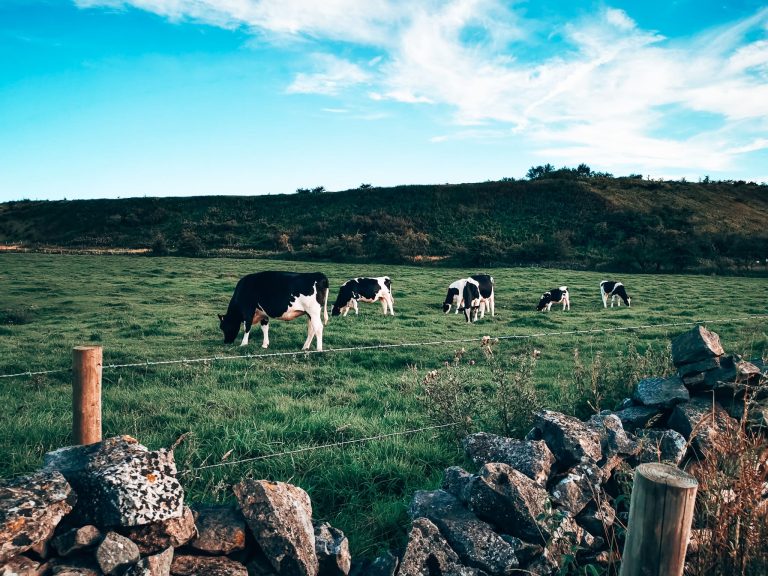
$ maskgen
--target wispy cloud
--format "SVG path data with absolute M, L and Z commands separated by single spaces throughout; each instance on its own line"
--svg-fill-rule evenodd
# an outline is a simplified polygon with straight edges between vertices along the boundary
M 178 20 L 193 20 L 224 27 L 242 27 L 262 36 L 310 42 L 315 53 L 308 59 L 309 70 L 297 72 L 286 92 L 340 96 L 351 90 L 376 102 L 393 101 L 409 104 L 440 105 L 452 112 L 445 122 L 456 126 L 456 134 L 435 135 L 434 142 L 455 138 L 487 138 L 491 134 L 508 134 L 522 139 L 550 161 L 577 162 L 596 157 L 606 167 L 630 164 L 650 169 L 699 168 L 711 170 L 726 168 L 740 155 L 764 149 L 768 123 L 768 9 L 688 38 L 666 38 L 655 31 L 640 28 L 627 12 L 610 7 L 572 22 L 531 22 L 517 6 L 500 0 L 329 0 L 319 3 L 312 0 L 75 0 L 79 6 L 135 7 Z M 712 114 L 723 119 L 717 126 L 695 126 L 684 136 L 663 135 L 663 128 L 682 121 L 679 111 Z M 344 58 L 331 54 L 326 41 L 376 49 L 381 55 L 346 53 Z M 556 42 L 558 48 L 539 58 L 530 57 L 537 45 Z M 466 126 L 485 126 L 488 130 L 468 130 Z

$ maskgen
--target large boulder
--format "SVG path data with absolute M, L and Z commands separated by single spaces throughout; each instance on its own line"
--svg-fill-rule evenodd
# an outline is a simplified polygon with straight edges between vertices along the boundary
M 616 516 L 615 510 L 608 501 L 607 497 L 591 502 L 576 518 L 577 523 L 595 537 L 607 539 L 610 534 L 610 530 L 614 523 Z
M 319 573 L 323 576 L 348 576 L 351 565 L 351 556 L 349 548 L 349 541 L 343 532 L 333 527 L 328 522 L 315 526 L 315 547 L 319 565 Z
M 80 522 L 103 526 L 137 526 L 181 516 L 183 512 L 183 490 L 176 477 L 176 468 L 172 451 L 163 449 L 152 452 L 129 436 L 117 436 L 92 445 L 65 447 L 46 454 L 44 458 L 44 470 L 61 472 L 78 495 L 78 504 L 73 512 Z
M 587 426 L 598 432 L 600 438 L 603 461 L 614 456 L 620 456 L 624 457 L 636 454 L 639 448 L 636 441 L 628 435 L 619 416 L 613 413 L 606 411 L 590 416 Z
M 186 544 L 197 535 L 194 517 L 190 507 L 184 506 L 182 516 L 171 518 L 146 525 L 123 529 L 122 533 L 136 543 L 143 555 L 156 554 L 169 547 L 177 548 Z
M 194 510 L 195 524 L 198 535 L 188 543 L 191 548 L 210 554 L 219 555 L 227 555 L 237 551 L 244 550 L 246 546 L 245 519 L 240 511 L 231 506 L 221 505 L 212 505 L 208 506 L 196 506 Z
M 527 440 L 544 440 L 556 459 L 561 468 L 567 468 L 583 460 L 600 461 L 602 457 L 601 442 L 600 434 L 576 418 L 552 411 L 545 410 L 535 414 L 534 421 L 534 429 L 529 433 Z
M 466 508 L 452 495 L 442 490 L 430 491 L 417 491 L 408 510 L 412 518 L 425 517 L 435 524 L 453 549 L 459 556 L 464 565 L 478 568 L 489 574 L 503 576 L 515 573 L 518 563 L 514 548 L 493 530 L 490 525 L 480 520 Z
M 555 458 L 545 442 L 540 440 L 521 441 L 483 432 L 469 435 L 462 441 L 465 452 L 477 466 L 495 462 L 507 464 L 519 471 L 543 486 L 547 483 Z
M 655 407 L 662 409 L 668 409 L 679 403 L 690 401 L 690 393 L 679 376 L 674 376 L 669 378 L 658 377 L 642 379 L 636 386 L 633 396 L 633 400 L 639 404 L 644 406 Z
M 437 527 L 427 518 L 420 517 L 414 520 L 405 551 L 398 572 L 398 576 L 433 576 L 439 574 L 447 576 L 481 576 L 479 569 L 463 566 L 457 554 L 450 546 Z
M 702 326 L 698 326 L 678 336 L 672 340 L 672 356 L 673 364 L 678 367 L 683 365 L 706 360 L 713 357 L 722 356 L 724 352 L 717 334 L 708 330 Z
M 467 489 L 472 479 L 473 475 L 458 466 L 452 466 L 444 470 L 444 477 L 442 485 L 443 489 L 461 501 L 466 502 L 468 498 L 467 493 Z
M 12 558 L 5 564 L 0 563 L 0 576 L 43 576 L 48 570 L 48 566 L 25 556 L 20 555 Z
M 71 511 L 76 502 L 76 495 L 62 474 L 50 471 L 10 480 L 0 480 L 0 566 L 12 558 L 28 550 L 38 543 L 50 538 L 61 519 Z
M 246 479 L 235 485 L 233 489 L 245 519 L 260 547 L 272 564 L 278 574 L 296 576 L 316 576 L 318 572 L 318 561 L 315 549 L 315 539 L 312 521 L 312 508 L 310 499 L 306 492 L 300 488 L 287 483 L 262 480 Z
M 544 519 L 550 507 L 550 502 L 548 492 L 525 475 L 505 464 L 497 463 L 489 463 L 482 467 L 478 475 L 473 478 L 467 491 L 469 509 L 481 519 L 493 525 L 501 532 L 512 535 L 533 543 L 540 543 L 548 537 Z
M 158 554 L 147 556 L 142 558 L 125 572 L 123 576 L 169 576 L 174 556 L 174 547 L 169 547 Z

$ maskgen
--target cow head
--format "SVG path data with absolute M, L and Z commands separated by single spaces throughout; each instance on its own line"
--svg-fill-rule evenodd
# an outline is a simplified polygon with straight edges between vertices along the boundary
M 552 298 L 551 292 L 545 292 L 541 297 L 536 309 L 538 311 L 543 311 L 547 306 L 551 302 Z
M 452 305 L 455 301 L 459 294 L 459 290 L 456 288 L 449 288 L 443 306 L 442 305 L 443 312 L 447 314 L 450 310 Z
M 342 308 L 349 305 L 351 300 L 359 296 L 354 293 L 353 288 L 346 282 L 340 289 L 336 300 L 332 308 L 331 316 L 339 316 Z
M 224 334 L 224 343 L 233 343 L 239 333 L 241 321 L 228 315 L 223 315 L 219 314 L 218 317 L 220 321 L 220 328 Z

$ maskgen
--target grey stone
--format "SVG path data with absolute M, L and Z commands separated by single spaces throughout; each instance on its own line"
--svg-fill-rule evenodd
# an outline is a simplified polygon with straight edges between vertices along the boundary
M 753 401 L 755 402 L 745 401 L 744 397 L 734 399 L 730 401 L 723 401 L 724 408 L 731 417 L 740 421 L 744 421 L 747 427 L 757 430 L 768 430 L 768 404 L 764 401 Z
M 126 571 L 123 576 L 169 576 L 174 556 L 174 547 L 169 547 L 161 553 L 144 557 Z
M 67 558 L 54 558 L 46 563 L 47 569 L 46 576 L 50 575 L 63 576 L 105 576 L 95 559 L 92 555 L 84 556 L 75 555 Z
M 176 555 L 173 559 L 170 573 L 174 576 L 248 576 L 248 570 L 244 565 L 229 558 L 222 556 L 216 556 L 212 557 L 208 556 Z M 294 573 L 286 572 L 286 575 Z
M 312 508 L 310 499 L 306 492 L 300 488 L 286 483 L 247 479 L 234 486 L 234 491 L 247 524 L 266 556 L 270 561 L 278 574 L 289 574 L 297 576 L 316 576 L 318 572 L 318 561 L 315 549 L 315 540 L 312 522 Z
M 533 559 L 544 553 L 544 547 L 539 544 L 535 544 L 527 542 L 517 537 L 506 534 L 500 534 L 500 537 L 511 546 L 519 562 L 521 567 L 525 566 L 534 560 Z
M 348 576 L 351 565 L 351 557 L 349 547 L 349 542 L 343 532 L 333 527 L 327 522 L 315 527 L 315 548 L 319 565 L 319 574 L 322 576 Z
M 55 528 L 63 517 L 71 511 L 77 497 L 61 473 L 48 471 L 10 480 L 0 480 L 0 565 L 14 557 L 32 548 L 35 544 L 50 538 Z
M 412 518 L 425 517 L 435 524 L 453 549 L 459 556 L 462 564 L 480 569 L 487 573 L 502 576 L 513 574 L 518 564 L 514 549 L 492 529 L 490 525 L 480 520 L 462 505 L 460 501 L 450 494 L 442 490 L 428 492 L 419 490 L 414 496 L 409 511 Z
M 678 336 L 672 340 L 672 358 L 674 366 L 679 366 L 705 360 L 709 358 L 723 355 L 724 351 L 720 343 L 719 336 L 715 333 L 708 330 L 702 326 L 698 326 Z
M 485 464 L 478 476 L 474 476 L 468 490 L 468 508 L 481 519 L 492 524 L 501 532 L 519 537 L 529 542 L 538 543 L 547 538 L 547 530 L 540 519 L 548 512 L 550 505 L 549 494 L 533 480 L 505 464 L 497 463 Z
M 598 432 L 600 438 L 603 461 L 613 456 L 619 455 L 623 457 L 632 455 L 638 452 L 639 448 L 636 441 L 628 436 L 621 421 L 620 417 L 615 414 L 606 411 L 599 414 L 593 415 L 587 423 L 587 426 Z
M 653 425 L 663 414 L 657 407 L 638 406 L 634 406 L 621 410 L 615 414 L 620 420 L 625 431 L 630 432 L 634 432 L 638 429 Z
M 546 410 L 536 413 L 534 420 L 534 425 L 561 467 L 569 467 L 583 460 L 600 461 L 602 457 L 600 435 L 594 430 L 588 427 L 578 419 L 556 412 Z
M 737 424 L 718 403 L 703 397 L 695 397 L 689 402 L 675 407 L 668 421 L 668 426 L 681 434 L 688 440 L 690 445 L 700 454 L 705 456 L 711 452 L 718 437 L 726 428 L 734 428 Z
M 637 459 L 639 463 L 668 462 L 677 466 L 682 462 L 687 450 L 687 442 L 684 436 L 675 430 L 647 429 L 638 431 L 638 437 L 641 449 Z
M 480 576 L 480 572 L 476 569 L 463 566 L 457 554 L 450 546 L 437 527 L 427 519 L 422 517 L 414 520 L 404 555 L 397 572 L 398 576 L 434 576 L 438 574 L 445 576 Z
M 368 576 L 395 576 L 396 573 L 399 566 L 399 558 L 388 551 L 383 555 L 379 556 L 373 560 L 365 573 Z
M 102 526 L 136 526 L 181 516 L 183 511 L 183 490 L 176 477 L 176 469 L 172 451 L 166 450 L 149 451 L 130 436 L 117 436 L 92 445 L 66 447 L 46 454 L 44 458 L 45 469 L 60 471 L 78 494 L 79 504 L 72 513 L 82 522 Z
M 109 532 L 98 547 L 96 551 L 96 559 L 102 572 L 107 575 L 111 575 L 122 573 L 126 568 L 140 560 L 140 553 L 138 547 L 129 539 L 115 532 Z
M 483 432 L 466 436 L 462 442 L 465 452 L 477 466 L 495 462 L 507 464 L 529 477 L 542 486 L 546 485 L 555 458 L 545 442 L 540 440 L 521 441 Z
M 571 553 L 576 547 L 587 548 L 594 548 L 596 540 L 593 536 L 577 524 L 573 518 L 566 514 L 558 519 L 554 519 L 554 527 L 551 532 L 551 537 L 546 547 L 548 554 L 555 563 L 560 564 L 563 556 Z
M 137 544 L 143 555 L 155 554 L 169 547 L 177 548 L 186 544 L 197 535 L 194 516 L 190 508 L 184 505 L 182 516 L 171 518 L 146 525 L 125 529 L 121 532 Z
M 273 566 L 263 553 L 259 551 L 256 555 L 251 557 L 246 564 L 247 571 L 249 576 L 276 576 Z
M 196 506 L 194 510 L 195 524 L 197 531 L 197 536 L 188 543 L 191 548 L 211 554 L 227 555 L 233 552 L 245 549 L 246 545 L 245 520 L 241 512 L 233 507 L 224 505 L 213 505 L 211 506 Z
M 561 508 L 567 511 L 574 517 L 578 514 L 594 499 L 602 494 L 601 486 L 603 479 L 602 471 L 596 464 L 586 463 L 580 463 L 569 470 L 565 477 L 558 482 L 550 491 L 553 500 L 559 504 Z
M 444 470 L 444 477 L 442 485 L 443 489 L 457 498 L 465 503 L 468 497 L 466 493 L 469 484 L 472 478 L 472 475 L 459 466 L 452 466 Z
M 668 378 L 647 378 L 642 380 L 637 384 L 634 392 L 633 399 L 640 404 L 645 406 L 656 407 L 663 409 L 668 409 L 679 403 L 690 401 L 690 395 L 681 378 L 677 376 Z
M 103 536 L 100 530 L 96 527 L 92 525 L 86 525 L 81 527 L 72 529 L 54 538 L 52 544 L 60 556 L 67 556 L 74 552 L 96 546 L 101 542 Z
M 678 366 L 678 370 L 677 373 L 681 378 L 698 373 L 702 373 L 706 371 L 716 369 L 720 367 L 720 356 L 713 356 L 700 361 L 686 364 Z

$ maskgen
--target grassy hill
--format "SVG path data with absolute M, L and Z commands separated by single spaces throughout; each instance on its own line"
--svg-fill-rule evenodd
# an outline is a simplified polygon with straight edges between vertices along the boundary
M 768 186 L 739 182 L 690 183 L 643 180 L 639 178 L 583 177 L 560 171 L 533 180 L 361 189 L 335 192 L 243 197 L 211 196 L 203 197 L 65 201 L 22 201 L 0 204 L 0 243 L 21 245 L 33 249 L 51 245 L 68 249 L 99 248 L 144 248 L 159 254 L 273 257 L 355 262 L 436 262 L 452 265 L 488 266 L 530 264 L 571 268 L 658 272 L 765 272 L 768 253 Z

